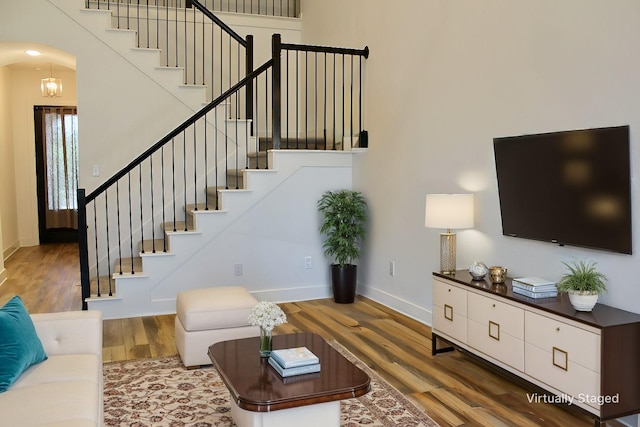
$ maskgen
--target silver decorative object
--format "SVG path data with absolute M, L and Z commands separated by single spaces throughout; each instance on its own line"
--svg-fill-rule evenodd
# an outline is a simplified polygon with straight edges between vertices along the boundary
M 470 274 L 473 278 L 475 280 L 482 280 L 485 276 L 489 270 L 487 266 L 482 262 L 476 261 L 470 265 L 468 270 Z

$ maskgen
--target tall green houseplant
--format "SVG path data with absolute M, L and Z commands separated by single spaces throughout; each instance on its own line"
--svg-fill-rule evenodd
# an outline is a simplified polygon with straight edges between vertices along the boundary
M 325 254 L 335 261 L 331 266 L 333 292 L 335 302 L 350 303 L 355 299 L 355 287 L 357 271 L 353 262 L 360 258 L 360 243 L 365 239 L 365 226 L 367 218 L 367 205 L 363 196 L 360 192 L 349 190 L 341 190 L 337 191 L 326 191 L 318 201 L 317 207 L 323 218 L 320 232 L 327 237 L 323 244 Z

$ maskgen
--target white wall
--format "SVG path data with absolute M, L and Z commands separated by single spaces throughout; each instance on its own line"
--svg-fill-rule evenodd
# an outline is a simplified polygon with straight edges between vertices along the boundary
M 16 227 L 13 217 L 11 206 L 15 204 L 15 200 L 13 187 L 10 183 L 13 174 L 12 147 L 10 136 L 11 132 L 9 98 L 7 94 L 10 86 L 9 71 L 7 67 L 0 67 L 0 286 L 6 278 L 6 271 L 4 267 L 4 260 L 8 254 L 4 253 L 4 240 L 3 235 L 9 230 Z
M 302 1 L 304 43 L 361 47 L 367 44 L 371 50 L 366 73 L 365 126 L 369 131 L 369 151 L 354 163 L 354 187 L 365 192 L 372 213 L 363 261 L 365 294 L 429 323 L 431 319 L 431 272 L 439 268 L 439 231 L 424 228 L 424 200 L 427 193 L 476 192 L 476 227 L 458 233 L 458 268 L 465 268 L 474 260 L 508 267 L 511 276 L 536 275 L 557 280 L 563 273 L 562 260 L 583 259 L 594 260 L 609 278 L 609 292 L 602 299 L 605 303 L 634 312 L 640 312 L 640 289 L 635 282 L 640 252 L 640 234 L 634 232 L 635 255 L 629 256 L 502 237 L 492 144 L 493 137 L 571 129 L 629 124 L 631 128 L 632 194 L 637 194 L 636 170 L 640 167 L 640 152 L 636 150 L 640 105 L 640 49 L 640 4 L 632 0 L 618 1 L 614 5 L 597 0 L 518 2 L 499 0 L 476 2 L 453 2 L 442 0 L 408 0 L 400 7 L 391 8 L 383 0 L 322 1 Z M 640 229 L 640 199 L 633 196 L 634 230 Z M 388 276 L 389 260 L 396 261 L 396 277 Z M 341 31 L 326 32 L 327 22 Z

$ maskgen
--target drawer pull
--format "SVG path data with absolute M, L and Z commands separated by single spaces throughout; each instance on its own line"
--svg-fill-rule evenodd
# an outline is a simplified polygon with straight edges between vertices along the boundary
M 494 339 L 498 341 L 500 341 L 500 325 L 494 322 L 490 321 L 489 322 L 489 336 Z
M 556 330 L 558 332 L 560 332 L 560 327 L 557 327 Z
M 568 372 L 568 352 L 560 349 L 554 346 L 552 352 L 552 361 L 553 365 Z
M 444 315 L 445 319 L 452 321 L 453 321 L 453 307 L 447 304 L 445 304 L 444 307 Z
M 448 292 L 451 292 L 451 289 L 449 287 Z
M 496 306 L 495 304 L 492 305 L 494 309 Z

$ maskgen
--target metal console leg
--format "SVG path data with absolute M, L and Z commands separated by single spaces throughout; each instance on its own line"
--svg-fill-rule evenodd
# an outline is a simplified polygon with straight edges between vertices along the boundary
M 439 337 L 435 334 L 432 333 L 432 356 L 434 356 L 437 354 L 441 353 L 450 352 L 454 350 L 453 346 L 446 347 L 438 349 L 437 346 L 437 340 Z

